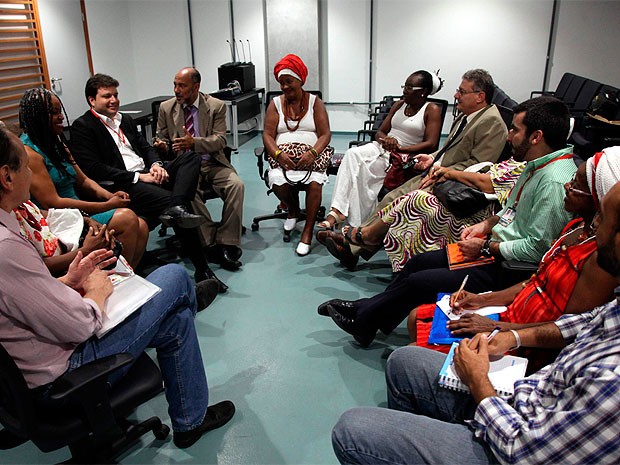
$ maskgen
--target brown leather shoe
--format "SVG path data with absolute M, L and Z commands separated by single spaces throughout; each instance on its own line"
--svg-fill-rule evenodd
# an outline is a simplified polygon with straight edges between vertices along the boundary
M 348 244 L 345 240 L 344 236 L 340 233 L 332 232 L 334 231 L 320 231 L 321 235 L 321 239 L 324 239 L 324 244 L 332 256 L 339 260 L 340 264 L 349 270 L 353 272 L 360 257 L 353 254 Z M 319 234 L 317 234 L 317 240 L 319 240 Z

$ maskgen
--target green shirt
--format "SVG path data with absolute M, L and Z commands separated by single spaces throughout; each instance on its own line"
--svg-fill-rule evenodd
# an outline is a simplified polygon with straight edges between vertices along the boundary
M 564 155 L 572 153 L 573 147 L 570 145 L 565 148 L 529 162 L 513 189 L 504 208 L 497 215 L 501 218 L 510 207 L 515 210 L 514 220 L 506 226 L 499 223 L 492 229 L 492 240 L 500 242 L 500 253 L 506 259 L 538 263 L 553 241 L 572 216 L 564 208 L 564 199 L 565 195 L 564 184 L 570 181 L 576 172 L 576 166 L 572 158 L 558 159 Z

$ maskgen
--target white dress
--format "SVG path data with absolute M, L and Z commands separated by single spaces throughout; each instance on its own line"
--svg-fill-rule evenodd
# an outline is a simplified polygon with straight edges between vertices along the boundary
M 347 219 L 348 223 L 354 226 L 360 225 L 375 208 L 377 204 L 377 195 L 382 186 L 389 163 L 390 152 L 383 149 L 377 141 L 364 145 L 351 148 L 346 151 L 339 168 L 335 183 L 332 197 L 331 208 L 340 211 Z M 407 117 L 404 112 L 406 104 L 402 105 L 395 113 L 392 118 L 390 131 L 387 135 L 395 138 L 401 146 L 414 145 L 423 141 L 425 129 L 424 116 L 428 102 L 426 102 L 414 116 Z
M 294 142 L 303 143 L 314 146 L 318 138 L 316 132 L 313 109 L 316 98 L 314 94 L 309 94 L 308 111 L 300 121 L 299 126 L 295 131 L 289 131 L 284 120 L 281 97 L 274 97 L 274 104 L 279 116 L 279 119 L 275 141 L 277 145 Z M 269 186 L 286 184 L 287 182 L 280 167 L 276 168 L 271 168 L 268 172 Z M 312 172 L 306 183 L 307 184 L 313 181 L 323 185 L 327 180 L 327 173 L 322 173 Z M 287 178 L 294 182 L 302 180 L 308 171 L 292 170 L 287 170 Z M 292 128 L 298 123 L 289 119 L 289 124 Z

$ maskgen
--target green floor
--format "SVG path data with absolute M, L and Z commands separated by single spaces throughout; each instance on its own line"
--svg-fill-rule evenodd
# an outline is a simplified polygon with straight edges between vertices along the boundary
M 267 197 L 265 185 L 258 177 L 253 149 L 261 144 L 259 136 L 242 145 L 232 160 L 246 186 L 244 222 L 248 229 L 242 240 L 243 268 L 234 273 L 213 267 L 218 276 L 230 286 L 229 293 L 218 297 L 210 307 L 197 315 L 196 324 L 210 387 L 210 403 L 230 398 L 236 404 L 237 414 L 227 426 L 209 433 L 188 450 L 178 450 L 170 441 L 157 441 L 149 434 L 119 460 L 122 464 L 171 463 L 204 464 L 319 464 L 338 463 L 331 449 L 331 429 L 343 411 L 354 406 L 385 404 L 384 372 L 386 349 L 407 343 L 406 331 L 403 326 L 388 338 L 380 335 L 368 350 L 361 349 L 328 318 L 317 316 L 316 307 L 329 298 L 355 299 L 372 295 L 383 289 L 390 280 L 391 274 L 385 253 L 377 254 L 371 262 L 362 262 L 355 273 L 344 270 L 316 240 L 311 253 L 302 259 L 294 253 L 300 232 L 288 244 L 282 241 L 282 220 L 272 220 L 262 223 L 258 232 L 249 230 L 253 216 L 272 212 L 278 202 L 273 195 Z M 2 463 L 37 464 L 58 462 L 68 458 L 68 449 L 44 455 L 29 443 L 15 449 L 1 452 Z M 140 419 L 155 414 L 169 424 L 165 400 L 163 394 L 138 410 L 135 416 Z M 331 142 L 338 152 L 345 149 L 351 135 L 336 135 Z M 323 189 L 323 205 L 329 205 L 333 182 Z M 152 232 L 150 247 L 158 246 L 161 240 Z M 212 211 L 217 210 L 222 203 L 211 201 Z

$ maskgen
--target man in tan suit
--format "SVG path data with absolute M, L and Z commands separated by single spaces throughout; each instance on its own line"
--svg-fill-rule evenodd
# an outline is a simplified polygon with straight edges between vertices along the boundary
M 207 222 L 200 226 L 205 245 L 209 246 L 209 258 L 229 270 L 235 271 L 242 265 L 239 261 L 242 252 L 239 246 L 242 229 L 242 216 L 244 193 L 244 185 L 224 153 L 226 142 L 226 108 L 225 103 L 200 91 L 201 75 L 194 67 L 187 67 L 180 70 L 174 77 L 174 89 L 175 97 L 161 104 L 158 117 L 157 130 L 158 140 L 152 145 L 160 151 L 172 150 L 176 154 L 192 151 L 201 159 L 201 177 L 209 183 L 224 203 L 221 220 L 217 223 L 211 220 L 210 213 L 198 195 L 191 205 L 195 212 L 207 218 Z
M 481 69 L 473 69 L 462 75 L 462 81 L 454 96 L 457 102 L 457 108 L 461 113 L 454 121 L 448 138 L 441 149 L 431 154 L 421 154 L 415 157 L 419 160 L 413 167 L 422 172 L 385 196 L 376 209 L 360 227 L 368 226 L 377 220 L 377 212 L 399 197 L 419 188 L 430 187 L 434 182 L 433 172 L 435 167 L 445 167 L 462 170 L 477 163 L 488 161 L 493 162 L 497 161 L 506 143 L 507 129 L 495 105 L 491 104 L 494 90 L 494 83 L 490 73 Z M 363 248 L 349 244 L 342 234 L 330 231 L 320 231 L 317 235 L 317 239 L 326 245 L 331 254 L 339 260 L 343 266 L 353 270 L 360 256 L 368 260 L 380 247 L 371 247 Z

